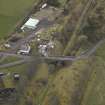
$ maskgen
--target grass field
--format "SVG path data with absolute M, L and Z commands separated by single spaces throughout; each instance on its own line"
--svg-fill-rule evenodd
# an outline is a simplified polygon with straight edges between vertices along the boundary
M 7 37 L 9 33 L 10 32 L 12 31 L 18 21 L 22 19 L 22 18 L 28 11 L 32 6 L 34 2 L 39 0 L 16 0 L 18 1 L 12 0 L 0 0 L 0 39 L 3 38 Z
M 105 105 L 105 52 L 104 54 L 105 50 L 105 44 L 102 45 L 104 46 L 100 46 L 102 47 L 98 49 L 96 53 L 95 61 L 92 65 L 92 71 L 93 69 L 92 73 L 93 72 L 91 76 L 90 81 L 88 83 L 87 89 L 86 89 L 83 100 L 81 105 Z
M 23 79 L 24 75 L 24 74 L 26 70 L 26 66 L 27 65 L 24 64 L 20 65 L 13 67 L 2 69 L 0 69 L 0 72 L 2 72 L 10 75 L 6 75 L 3 79 L 4 82 L 3 83 L 6 88 L 10 88 L 15 86 L 13 82 L 13 74 L 15 73 L 19 73 Z
M 0 61 L 0 64 L 4 64 L 14 62 L 22 59 L 15 57 L 6 57 L 6 58 Z

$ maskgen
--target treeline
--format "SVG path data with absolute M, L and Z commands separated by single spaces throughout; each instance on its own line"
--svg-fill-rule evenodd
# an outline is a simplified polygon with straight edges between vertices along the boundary
M 69 14 L 65 14 L 67 15 L 63 17 L 63 21 L 61 26 L 59 26 L 56 33 L 57 35 L 58 40 L 60 41 L 65 49 L 63 53 L 63 55 L 75 55 L 76 53 L 79 49 L 84 43 L 86 44 L 87 42 L 95 44 L 96 43 L 100 40 L 104 38 L 105 36 L 105 30 L 104 32 L 105 26 L 104 24 L 105 20 L 105 6 L 104 8 L 105 2 L 101 1 L 85 0 L 86 1 L 81 0 L 81 2 L 78 2 L 78 0 L 71 0 L 69 1 L 68 2 L 66 6 L 65 4 L 64 11 L 66 10 L 68 13 Z M 71 7 L 71 11 L 70 9 Z M 85 10 L 86 8 L 86 12 Z M 64 13 L 63 15 L 65 15 Z
M 100 4 L 96 4 L 98 5 L 92 13 L 87 19 L 87 21 L 83 28 L 82 27 L 82 32 L 81 33 L 86 35 L 87 37 L 88 35 L 88 40 L 92 42 L 97 42 L 97 41 L 102 39 L 105 38 L 105 8 L 104 4 L 105 6 L 105 1 L 101 2 L 102 3 L 98 2 Z

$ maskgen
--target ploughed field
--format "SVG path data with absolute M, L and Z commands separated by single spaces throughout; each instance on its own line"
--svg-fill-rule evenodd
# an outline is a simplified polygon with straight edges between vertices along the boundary
M 0 0 L 0 39 L 4 38 L 8 36 L 9 32 L 11 32 L 15 26 L 18 22 L 20 20 L 24 17 L 24 16 L 29 10 L 32 6 L 34 2 L 38 0 Z

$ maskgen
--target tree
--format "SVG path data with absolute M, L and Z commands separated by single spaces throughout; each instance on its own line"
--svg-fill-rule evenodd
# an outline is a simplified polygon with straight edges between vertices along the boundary
M 58 6 L 56 7 L 60 6 L 60 4 L 58 0 L 47 0 L 47 2 L 48 4 L 54 6 Z
M 103 38 L 104 38 L 105 34 L 105 23 L 104 25 L 105 19 L 105 15 L 104 10 L 105 12 L 105 7 L 104 6 L 105 2 L 101 2 L 104 4 L 102 4 L 98 7 L 97 7 L 93 13 L 88 17 L 87 22 L 84 26 L 82 30 L 82 34 L 86 35 L 86 37 L 87 35 L 90 42 L 95 42 Z
M 49 96 L 48 101 L 48 105 L 61 105 L 59 97 L 55 92 L 52 92 Z

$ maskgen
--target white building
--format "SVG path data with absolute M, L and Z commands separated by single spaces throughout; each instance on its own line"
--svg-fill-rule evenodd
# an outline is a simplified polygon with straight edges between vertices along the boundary
M 39 50 L 39 53 L 43 55 L 44 56 L 48 56 L 46 49 L 47 51 L 47 45 L 40 45 L 38 46 Z
M 39 53 L 43 55 L 44 56 L 48 56 L 49 54 L 49 50 L 53 49 L 54 47 L 54 42 L 50 41 L 48 43 L 39 45 L 38 47 L 39 49 Z
M 25 27 L 31 29 L 35 29 L 40 21 L 37 19 L 29 18 L 27 22 L 20 28 L 24 31 L 24 29 Z
M 41 9 L 43 9 L 47 7 L 47 3 L 46 3 L 42 5 Z
M 31 48 L 27 43 L 26 45 L 22 45 L 19 51 L 18 50 L 18 54 L 29 54 L 31 50 Z
M 11 45 L 9 43 L 5 43 L 7 44 L 4 44 L 5 48 L 11 48 Z

